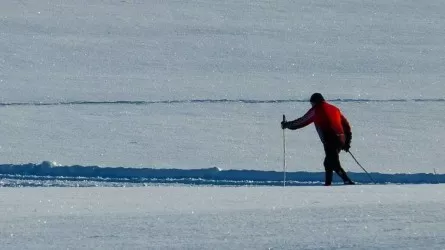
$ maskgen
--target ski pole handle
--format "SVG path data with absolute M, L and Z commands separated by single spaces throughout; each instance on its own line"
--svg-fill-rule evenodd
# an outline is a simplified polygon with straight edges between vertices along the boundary
M 283 130 L 284 132 L 284 128 L 283 125 L 286 121 L 286 117 L 287 116 L 283 115 L 283 121 L 281 123 L 281 127 Z
M 284 130 L 283 123 L 287 122 L 286 121 L 286 118 L 284 114 L 283 115 L 282 125 L 281 123 L 282 127 L 283 131 Z

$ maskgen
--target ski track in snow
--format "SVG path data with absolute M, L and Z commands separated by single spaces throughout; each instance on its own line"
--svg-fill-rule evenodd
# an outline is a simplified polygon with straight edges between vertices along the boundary
M 75 105 L 119 105 L 123 104 L 128 105 L 140 105 L 163 104 L 203 103 L 213 104 L 214 103 L 232 103 L 253 104 L 276 103 L 297 103 L 301 102 L 305 103 L 309 101 L 305 99 L 278 99 L 266 100 L 244 99 L 192 99 L 188 100 L 169 100 L 147 101 L 115 100 L 117 101 L 77 101 L 55 102 L 6 102 L 0 103 L 0 107 L 11 106 L 62 106 L 66 105 L 70 106 Z M 424 99 L 332 99 L 327 101 L 338 103 L 382 103 L 405 102 L 445 102 L 445 99 L 441 98 L 426 98 Z

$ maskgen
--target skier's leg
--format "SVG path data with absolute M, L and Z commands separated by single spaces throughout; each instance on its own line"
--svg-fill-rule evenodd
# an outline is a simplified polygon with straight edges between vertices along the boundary
M 339 168 L 334 171 L 341 177 L 344 182 L 344 184 L 353 185 L 354 183 L 347 175 L 343 168 L 340 166 Z
M 342 179 L 345 185 L 346 184 L 350 184 L 348 185 L 354 184 L 348 176 L 347 174 L 341 166 L 341 164 L 339 158 L 339 151 L 341 150 L 335 149 L 335 155 L 333 151 L 332 154 L 332 163 L 333 169 Z
M 332 183 L 333 173 L 333 169 L 331 168 L 330 167 L 328 163 L 327 159 L 326 157 L 324 162 L 325 172 L 325 184 L 323 185 L 328 186 L 330 186 Z
M 342 169 L 339 157 L 339 149 L 335 147 L 325 147 L 326 157 L 326 165 L 332 170 L 336 172 L 342 179 L 345 184 L 354 184 L 347 175 L 343 168 Z
M 326 155 L 324 160 L 325 176 L 325 186 L 328 186 L 332 184 L 333 172 L 331 154 L 330 155 L 329 150 L 325 145 L 325 151 Z

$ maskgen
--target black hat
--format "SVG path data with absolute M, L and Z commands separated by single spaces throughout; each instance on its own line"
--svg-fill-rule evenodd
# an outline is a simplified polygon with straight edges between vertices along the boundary
M 322 95 L 323 94 L 318 93 L 314 93 L 310 98 L 310 102 L 316 104 L 320 103 L 326 100 L 324 98 Z

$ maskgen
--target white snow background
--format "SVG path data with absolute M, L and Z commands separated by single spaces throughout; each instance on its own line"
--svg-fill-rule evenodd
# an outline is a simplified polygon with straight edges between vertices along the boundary
M 50 1 L 3 1 L 0 10 L 0 104 L 2 139 L 0 145 L 0 162 L 16 164 L 54 161 L 64 165 L 87 165 L 166 168 L 203 168 L 281 170 L 282 138 L 279 124 L 284 113 L 290 120 L 299 117 L 311 106 L 306 102 L 248 103 L 237 100 L 277 101 L 284 100 L 307 100 L 313 92 L 322 92 L 327 99 L 345 99 L 335 103 L 343 110 L 353 126 L 353 151 L 360 160 L 373 171 L 393 173 L 444 171 L 442 147 L 445 137 L 442 126 L 444 122 L 445 22 L 442 12 L 445 6 L 442 1 L 419 2 L 415 1 L 339 1 L 255 1 Z M 291 171 L 322 171 L 322 147 L 312 126 L 298 132 L 288 133 L 288 162 Z M 345 168 L 355 170 L 355 162 L 345 156 Z M 190 104 L 189 100 L 212 100 Z M 160 103 L 136 105 L 140 101 Z M 78 102 L 99 102 L 95 106 Z M 222 99 L 235 100 L 231 102 L 214 102 Z M 35 106 L 39 103 L 55 105 Z
M 387 185 L 315 187 L 188 187 L 103 188 L 0 188 L 0 194 L 0 234 L 2 249 L 445 249 L 444 184 L 434 185 Z
M 218 168 L 226 170 L 282 171 L 282 130 L 278 127 L 283 113 L 290 119 L 298 118 L 310 107 L 306 101 L 313 92 L 320 92 L 341 108 L 353 126 L 352 151 L 368 171 L 391 174 L 402 173 L 445 173 L 443 147 L 444 140 L 445 77 L 445 3 L 439 0 L 421 1 L 170 1 L 90 0 L 86 1 L 26 0 L 16 1 L 5 0 L 0 3 L 0 163 L 7 169 L 49 161 L 63 165 L 165 169 L 170 168 L 187 169 Z M 3 173 L 0 177 L 0 198 L 0 248 L 5 249 L 379 249 L 444 249 L 444 185 L 364 185 L 353 187 L 266 187 L 152 186 L 141 188 L 63 188 L 65 180 L 34 178 L 35 174 L 45 174 L 45 168 L 37 167 L 44 172 L 23 172 L 19 176 Z M 323 149 L 313 126 L 299 131 L 286 131 L 288 171 L 322 172 Z M 109 186 L 106 182 L 80 177 L 77 181 L 67 181 L 80 186 Z M 343 167 L 348 171 L 363 172 L 348 155 L 342 154 Z M 8 188 L 12 186 L 60 186 L 56 188 Z

